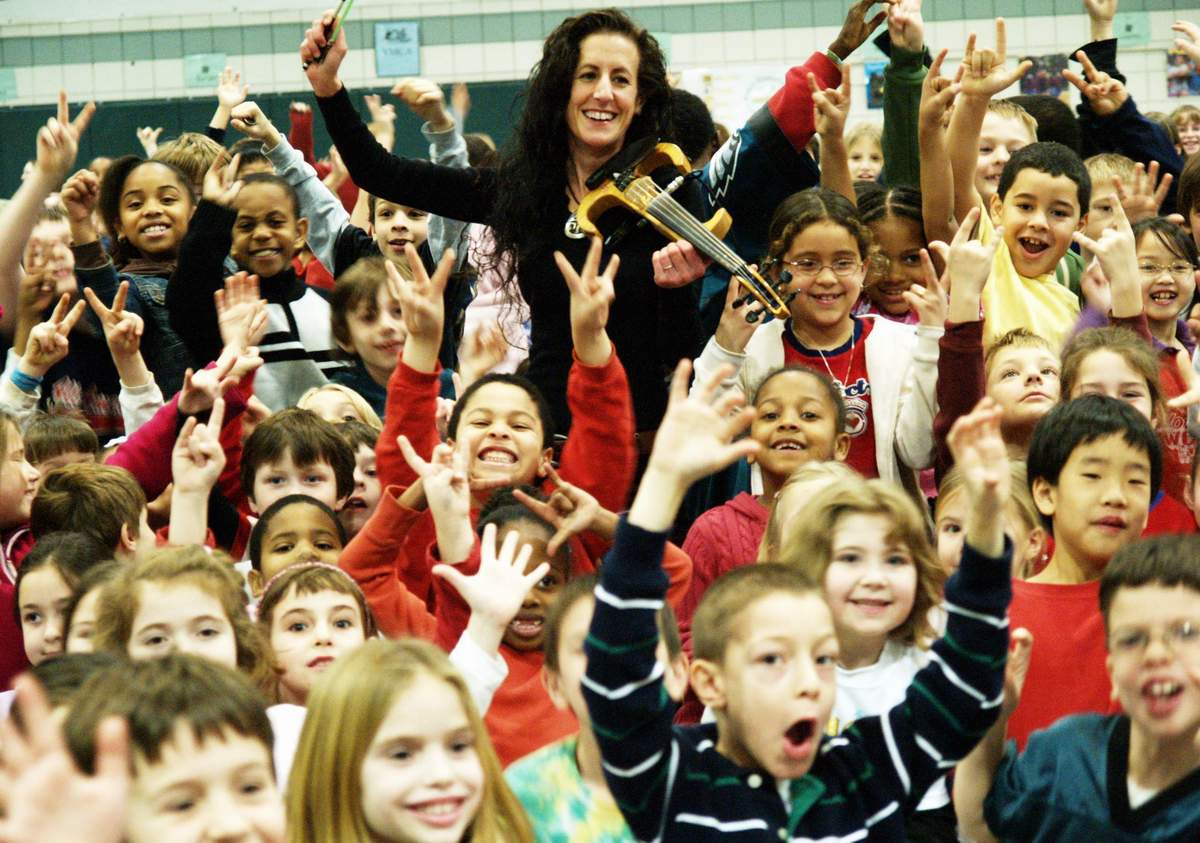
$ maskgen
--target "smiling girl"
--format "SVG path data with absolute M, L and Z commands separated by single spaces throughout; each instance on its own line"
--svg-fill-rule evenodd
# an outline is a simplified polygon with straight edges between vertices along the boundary
M 770 243 L 765 263 L 777 277 L 783 272 L 790 273 L 790 319 L 771 321 L 757 330 L 745 323 L 741 310 L 727 306 L 716 333 L 696 363 L 698 383 L 722 365 L 732 365 L 737 373 L 728 385 L 738 384 L 745 394 L 754 394 L 766 373 L 785 364 L 799 364 L 827 374 L 843 391 L 850 444 L 846 462 L 865 477 L 877 477 L 916 489 L 916 470 L 930 466 L 933 456 L 932 426 L 939 338 L 943 332 L 944 310 L 927 306 L 915 290 L 904 295 L 912 303 L 922 302 L 921 324 L 915 328 L 872 316 L 855 316 L 852 310 L 862 291 L 873 237 L 847 198 L 826 189 L 810 189 L 793 195 L 777 208 L 770 227 Z M 925 287 L 937 285 L 926 255 Z
M 313 688 L 287 794 L 288 843 L 322 843 L 329 840 L 372 840 L 384 843 L 532 843 L 534 837 L 523 810 L 510 790 L 465 682 L 442 652 L 427 643 L 411 640 L 400 642 L 370 641 L 336 662 Z

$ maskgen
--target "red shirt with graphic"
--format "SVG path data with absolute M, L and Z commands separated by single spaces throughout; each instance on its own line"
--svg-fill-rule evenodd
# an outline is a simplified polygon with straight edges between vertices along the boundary
M 870 384 L 867 375 L 865 343 L 873 327 L 873 320 L 853 319 L 854 329 L 851 339 L 841 347 L 823 352 L 807 348 L 796 338 L 789 320 L 782 333 L 785 365 L 800 364 L 830 376 L 842 388 L 846 409 L 846 432 L 850 435 L 851 441 L 846 463 L 866 478 L 879 477 L 873 427 Z

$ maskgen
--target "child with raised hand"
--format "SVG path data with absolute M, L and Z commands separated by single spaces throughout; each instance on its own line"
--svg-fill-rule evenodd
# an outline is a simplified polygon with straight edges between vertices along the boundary
M 480 564 L 477 533 L 488 528 L 515 532 L 529 548 L 522 561 L 531 571 L 546 566 L 522 596 L 519 611 L 504 630 L 500 652 L 509 668 L 485 719 L 499 758 L 506 764 L 578 730 L 574 716 L 549 697 L 541 675 L 544 664 L 543 646 L 548 614 L 573 575 L 590 570 L 589 545 L 611 540 L 617 516 L 601 507 L 593 496 L 551 474 L 557 486 L 549 501 L 541 501 L 517 487 L 511 495 L 499 490 L 479 511 L 476 526 L 472 528 L 472 499 L 461 446 L 455 450 L 444 444 L 437 447 L 429 464 L 406 448 L 406 454 L 420 480 L 438 535 L 433 559 L 443 562 L 442 580 L 435 582 L 436 642 L 448 650 L 469 625 L 467 602 L 446 586 Z M 671 577 L 671 600 L 680 600 L 690 573 L 690 562 L 672 547 L 664 564 Z M 590 532 L 591 543 L 581 541 Z
M 317 843 L 328 840 L 376 840 L 382 843 L 460 843 L 532 843 L 534 836 L 523 810 L 504 781 L 503 773 L 465 681 L 439 649 L 421 641 L 370 641 L 336 662 L 314 688 L 289 781 L 287 805 L 289 843 Z M 329 787 L 331 781 L 342 781 L 346 787 Z
M 766 264 L 772 277 L 789 272 L 790 319 L 773 321 L 756 329 L 746 323 L 732 287 L 716 333 L 695 363 L 700 381 L 721 365 L 734 366 L 734 382 L 747 394 L 753 394 L 767 373 L 791 363 L 825 372 L 842 388 L 847 412 L 846 430 L 851 440 L 846 462 L 862 474 L 917 488 L 916 471 L 931 465 L 934 454 L 933 428 L 937 346 L 945 318 L 941 287 L 926 254 L 923 286 L 905 291 L 906 298 L 922 315 L 916 328 L 872 316 L 855 316 L 853 309 L 860 296 L 871 251 L 871 234 L 848 199 L 822 188 L 795 193 L 777 208 L 771 224 Z
M 961 221 L 973 207 L 981 207 L 980 240 L 984 245 L 1003 237 L 993 260 L 992 279 L 983 292 L 985 346 L 1014 327 L 1026 327 L 1056 347 L 1067 337 L 1079 311 L 1079 300 L 1069 285 L 1083 267 L 1080 258 L 1069 250 L 1073 233 L 1082 227 L 1090 201 L 1091 181 L 1078 155 L 1058 143 L 1031 143 L 1019 149 L 1002 164 L 994 193 L 985 201 L 975 183 L 980 133 L 992 97 L 1014 83 L 1032 66 L 1028 59 L 1012 70 L 1006 64 L 1006 26 L 1002 18 L 996 20 L 996 50 L 977 48 L 974 33 L 968 38 L 960 95 L 955 105 L 947 137 L 953 173 L 954 214 Z M 1060 280 L 1059 264 L 1065 257 L 1076 265 Z
M 745 491 L 723 505 L 706 511 L 693 523 L 682 546 L 694 566 L 687 598 L 680 607 L 680 621 L 687 626 L 707 587 L 726 572 L 755 561 L 768 519 L 781 489 L 793 472 L 806 465 L 833 460 L 844 461 L 851 441 L 846 431 L 846 409 L 841 389 L 823 372 L 793 364 L 769 374 L 760 384 L 751 402 L 757 412 L 748 435 L 762 447 L 749 460 L 759 468 L 763 492 L 757 496 Z
M 994 515 L 1008 478 L 1003 446 L 972 450 L 972 515 L 961 570 L 947 583 L 948 633 L 955 643 L 937 642 L 935 659 L 919 673 L 905 699 L 882 718 L 866 717 L 837 739 L 821 736 L 836 699 L 837 634 L 818 585 L 791 566 L 764 564 L 738 569 L 713 585 L 700 606 L 693 627 L 692 686 L 716 715 L 716 725 L 674 729 L 654 653 L 658 640 L 654 617 L 666 585 L 657 559 L 684 492 L 696 479 L 760 448 L 753 440 L 729 441 L 749 424 L 753 411 L 730 414 L 741 396 L 716 397 L 724 370 L 705 380 L 689 399 L 686 394 L 687 365 L 682 364 L 673 383 L 671 401 L 642 484 L 603 567 L 591 629 L 585 649 L 589 660 L 583 690 L 599 741 L 607 781 L 636 838 L 670 840 L 718 839 L 731 825 L 758 839 L 868 836 L 904 840 L 904 816 L 948 765 L 964 755 L 996 717 L 992 701 L 1000 694 L 1007 637 L 1008 563 L 1003 533 Z M 985 407 L 970 423 L 994 426 L 999 414 Z M 675 775 L 664 776 L 659 763 L 668 758 Z
M 255 378 L 255 395 L 274 411 L 293 405 L 308 388 L 321 385 L 341 364 L 332 357 L 336 345 L 332 337 L 329 305 L 321 296 L 298 279 L 291 261 L 304 241 L 308 226 L 294 189 L 287 181 L 276 175 L 256 174 L 236 180 L 237 156 L 229 161 L 218 159 L 205 175 L 203 197 L 180 248 L 179 264 L 166 289 L 165 299 L 171 322 L 197 364 L 216 358 L 222 347 L 219 314 L 212 297 L 224 287 L 224 257 L 231 254 L 239 268 L 258 278 L 262 295 L 268 301 L 266 337 L 271 348 L 263 354 L 264 365 Z
M 1004 744 L 1003 716 L 957 771 L 955 800 L 964 833 L 976 841 L 1007 840 L 1186 840 L 1194 836 L 1200 812 L 1200 633 L 1196 632 L 1200 603 L 1200 581 L 1194 564 L 1200 545 L 1195 537 L 1163 536 L 1129 545 L 1114 556 L 1101 577 L 1099 600 L 1108 652 L 1107 669 L 1122 710 L 1119 714 L 1083 714 L 1062 719 L 1048 729 L 1034 734 L 1022 753 Z M 1006 689 L 1006 715 L 1023 691 L 1019 675 Z M 1042 641 L 1035 639 L 1032 651 L 1035 655 Z
M 186 174 L 170 163 L 125 156 L 112 163 L 102 180 L 88 169 L 77 171 L 64 186 L 61 198 L 67 210 L 76 263 L 76 274 L 81 287 L 91 287 L 102 302 L 111 307 L 122 279 L 131 282 L 126 308 L 141 317 L 146 325 L 141 346 L 161 389 L 167 396 L 179 390 L 190 359 L 180 337 L 171 327 L 163 298 L 168 279 L 175 269 L 181 243 L 188 228 L 196 199 Z M 112 239 L 111 260 L 104 250 L 93 219 L 97 208 Z M 215 353 L 202 363 L 215 358 Z
M 613 261 L 600 273 L 600 241 L 594 241 L 581 275 L 563 260 L 559 263 L 570 291 L 572 331 L 577 360 L 569 376 L 574 422 L 558 467 L 563 478 L 594 495 L 604 508 L 616 511 L 624 505 L 634 470 L 633 420 L 625 371 L 605 330 L 617 262 Z M 377 449 L 377 473 L 385 491 L 378 512 L 389 511 L 392 525 L 412 524 L 395 565 L 396 576 L 419 599 L 427 599 L 430 587 L 426 553 L 434 533 L 429 516 L 407 517 L 404 510 L 422 501 L 416 490 L 402 506 L 396 486 L 408 486 L 416 476 L 401 453 L 398 437 L 403 433 L 422 460 L 430 456 L 439 440 L 435 419 L 439 369 L 438 359 L 444 313 L 442 294 L 454 257 L 447 252 L 431 280 L 414 262 L 414 280 L 405 283 L 388 263 L 395 296 L 400 300 L 407 335 L 401 359 L 389 382 L 387 414 Z M 537 387 L 517 375 L 488 375 L 474 382 L 458 399 L 448 425 L 448 442 L 464 447 L 465 471 L 477 494 L 503 486 L 541 483 L 545 480 L 554 442 L 553 416 Z M 360 580 L 385 631 L 390 627 L 391 612 L 377 606 L 376 600 L 390 601 L 388 581 L 377 579 L 374 590 Z
M 0 330 L 10 338 L 14 333 L 21 280 L 30 267 L 21 267 L 33 255 L 27 254 L 27 247 L 44 213 L 46 199 L 60 188 L 76 159 L 80 137 L 89 125 L 96 108 L 94 103 L 89 103 L 71 120 L 66 91 L 59 94 L 57 112 L 38 133 L 36 140 L 37 151 L 34 165 L 0 215 L 0 311 Z M 32 244 L 34 251 L 57 252 L 61 246 L 70 246 L 70 240 L 60 231 L 44 232 L 49 236 Z M 60 260 L 54 260 L 56 270 L 61 269 L 60 284 L 71 284 L 69 258 L 64 254 Z M 72 290 L 55 290 L 60 294 Z
M 1013 545 L 1013 579 L 1024 580 L 1038 572 L 1048 560 L 1047 549 L 1050 542 L 1049 532 L 1044 525 L 1029 488 L 1025 462 L 1012 459 L 1010 463 L 1010 498 L 1003 511 L 1005 533 Z M 938 561 L 947 575 L 956 570 L 961 557 L 968 503 L 964 489 L 963 471 L 955 467 L 946 473 L 938 487 L 938 494 L 934 510 L 935 539 Z

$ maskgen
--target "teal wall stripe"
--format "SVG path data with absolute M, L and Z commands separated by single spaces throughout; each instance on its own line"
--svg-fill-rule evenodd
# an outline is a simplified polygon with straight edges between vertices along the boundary
M 157 59 L 178 59 L 189 54 L 218 52 L 232 56 L 294 52 L 303 36 L 304 22 L 282 24 L 17 38 L 0 38 L 0 59 L 4 68 Z M 755 2 L 716 2 L 631 8 L 629 12 L 652 32 L 680 34 L 839 25 L 844 17 L 847 0 L 759 0 Z M 475 15 L 421 17 L 421 43 L 426 46 L 539 40 L 572 12 L 564 10 Z M 923 11 L 928 21 L 1082 13 L 1080 0 L 926 0 Z M 1121 0 L 1120 11 L 1196 11 L 1197 0 Z M 357 49 L 373 49 L 374 20 L 353 20 L 346 25 L 351 42 Z

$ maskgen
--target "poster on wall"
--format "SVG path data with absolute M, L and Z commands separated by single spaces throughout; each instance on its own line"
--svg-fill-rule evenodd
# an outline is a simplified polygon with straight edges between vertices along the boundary
M 886 62 L 880 61 L 869 61 L 864 63 L 864 67 L 866 79 L 866 97 L 868 109 L 883 109 L 884 82 L 884 73 L 886 66 Z
M 184 86 L 188 88 L 205 87 L 212 87 L 218 83 L 220 74 L 227 64 L 227 54 L 207 53 L 209 54 L 194 54 L 184 56 L 183 68 L 184 74 Z
M 730 128 L 743 125 L 751 115 L 777 91 L 788 68 L 784 64 L 734 67 L 717 69 L 705 68 L 691 68 L 679 71 L 677 85 L 701 98 L 709 108 L 714 120 Z
M 1170 50 L 1167 54 L 1167 93 L 1169 97 L 1175 98 L 1200 94 L 1200 72 L 1195 64 L 1186 53 L 1176 50 Z
M 1071 87 L 1062 74 L 1068 65 L 1068 57 L 1064 54 L 1051 54 L 1040 56 L 1021 56 L 1021 61 L 1030 60 L 1034 66 L 1020 79 L 1020 92 L 1027 95 L 1042 94 L 1059 97 Z
M 385 77 L 412 76 L 420 73 L 419 21 L 394 21 L 375 24 L 375 42 L 376 76 Z

